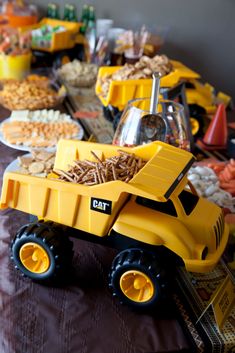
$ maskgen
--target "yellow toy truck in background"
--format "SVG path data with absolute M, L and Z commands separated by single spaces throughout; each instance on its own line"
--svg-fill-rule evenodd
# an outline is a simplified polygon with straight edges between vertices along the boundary
M 199 74 L 180 62 L 175 60 L 170 60 L 173 69 L 170 73 L 162 77 L 160 81 L 160 96 L 167 100 L 168 98 L 166 92 L 183 83 L 185 84 L 185 102 L 182 104 L 187 104 L 193 135 L 198 135 L 199 131 L 202 135 L 204 125 L 203 120 L 203 116 L 213 114 L 215 113 L 219 103 L 223 102 L 227 107 L 233 103 L 231 97 L 221 92 L 216 93 L 214 87 L 207 83 L 202 83 L 200 74 Z M 152 79 L 142 79 L 112 80 L 109 86 L 107 94 L 104 94 L 102 84 L 108 76 L 112 75 L 118 71 L 122 66 L 113 66 L 109 67 L 105 66 L 99 68 L 98 77 L 96 85 L 96 94 L 99 98 L 103 106 L 105 117 L 113 123 L 115 129 L 116 129 L 122 113 L 128 102 L 133 99 L 147 97 L 151 97 Z
M 231 98 L 220 92 L 216 95 L 213 87 L 207 83 L 200 83 L 201 75 L 189 68 L 181 62 L 174 60 L 170 60 L 173 68 L 170 73 L 162 77 L 160 82 L 161 88 L 171 88 L 182 82 L 186 82 L 186 95 L 188 106 L 195 105 L 208 114 L 212 114 L 216 111 L 217 103 L 223 101 L 227 106 Z M 119 112 L 123 110 L 127 104 L 129 100 L 151 96 L 152 83 L 152 79 L 143 79 L 113 80 L 110 84 L 107 95 L 104 95 L 101 83 L 107 75 L 112 75 L 122 67 L 120 66 L 111 66 L 109 67 L 105 66 L 99 68 L 98 77 L 96 87 L 96 93 L 104 107 L 111 106 L 118 108 Z
M 184 265 L 188 271 L 205 272 L 212 270 L 221 257 L 228 240 L 228 227 L 224 222 L 222 209 L 197 195 L 187 178 L 187 172 L 194 161 L 193 154 L 162 142 L 156 142 L 132 148 L 125 147 L 121 150 L 131 153 L 147 162 L 128 183 L 120 180 L 115 180 L 91 186 L 69 182 L 49 177 L 45 178 L 21 174 L 17 171 L 5 169 L 0 204 L 1 209 L 9 207 L 37 216 L 39 220 L 25 225 L 18 231 L 12 243 L 12 258 L 17 268 L 25 275 L 36 281 L 43 282 L 63 276 L 72 259 L 72 243 L 68 238 L 72 236 L 120 249 L 113 261 L 108 282 L 114 293 L 121 301 L 138 308 L 148 308 L 156 305 L 167 290 L 167 272 L 172 271 L 176 265 Z M 107 145 L 82 141 L 60 140 L 58 144 L 54 169 L 68 171 L 74 160 L 85 160 L 94 161 L 93 152 L 103 161 L 118 154 L 119 146 Z

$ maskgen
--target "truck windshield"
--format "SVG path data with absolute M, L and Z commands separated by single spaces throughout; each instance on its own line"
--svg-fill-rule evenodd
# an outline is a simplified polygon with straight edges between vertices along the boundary
M 137 203 L 141 205 L 155 210 L 160 212 L 165 213 L 172 216 L 177 217 L 177 213 L 173 203 L 169 198 L 166 202 L 160 202 L 152 200 L 142 197 L 138 196 L 136 199 L 136 203 Z
M 196 195 L 192 193 L 189 191 L 183 190 L 178 196 L 185 211 L 186 215 L 192 214 L 191 213 L 195 207 L 199 199 L 198 195 Z

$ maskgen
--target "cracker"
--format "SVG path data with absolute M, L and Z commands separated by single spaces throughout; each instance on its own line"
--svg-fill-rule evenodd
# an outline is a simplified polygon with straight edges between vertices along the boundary
M 46 151 L 40 151 L 37 153 L 37 157 L 40 161 L 41 160 L 45 162 L 49 160 L 54 156 L 54 153 Z
M 19 162 L 19 164 L 23 167 L 27 168 L 31 165 L 34 160 L 33 157 L 29 157 L 21 156 L 17 158 Z
M 55 160 L 55 153 L 46 151 L 34 150 L 32 150 L 31 155 L 32 156 L 23 156 L 16 158 L 18 159 L 20 168 L 16 171 L 23 174 L 28 174 L 41 177 L 45 177 L 54 170 L 53 169 L 53 168 Z M 44 161 L 40 158 L 44 157 L 46 160 L 48 157 L 50 156 L 49 160 Z
M 29 169 L 28 167 L 30 173 L 33 174 L 38 174 L 43 172 L 44 171 L 44 167 L 45 167 L 43 162 L 33 162 L 29 167 Z

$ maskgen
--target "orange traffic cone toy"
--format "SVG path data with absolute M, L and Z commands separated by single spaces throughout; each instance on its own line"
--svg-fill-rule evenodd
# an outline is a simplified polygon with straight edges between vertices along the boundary
M 223 103 L 219 104 L 215 114 L 210 123 L 205 134 L 203 139 L 196 142 L 200 145 L 205 149 L 211 150 L 214 149 L 226 149 L 228 136 L 227 123 L 226 109 L 224 104 Z

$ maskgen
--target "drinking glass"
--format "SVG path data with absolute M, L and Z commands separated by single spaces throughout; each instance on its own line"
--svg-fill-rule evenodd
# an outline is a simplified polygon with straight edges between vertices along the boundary
M 190 134 L 184 111 L 184 106 L 173 101 L 165 100 L 159 100 L 158 104 L 155 111 L 159 118 L 155 119 L 153 115 L 149 114 L 150 108 L 150 98 L 140 98 L 129 101 L 121 117 L 113 138 L 113 144 L 121 146 L 137 146 L 157 140 L 162 141 L 183 149 L 190 150 Z M 160 116 L 162 119 L 162 123 L 161 121 Z

